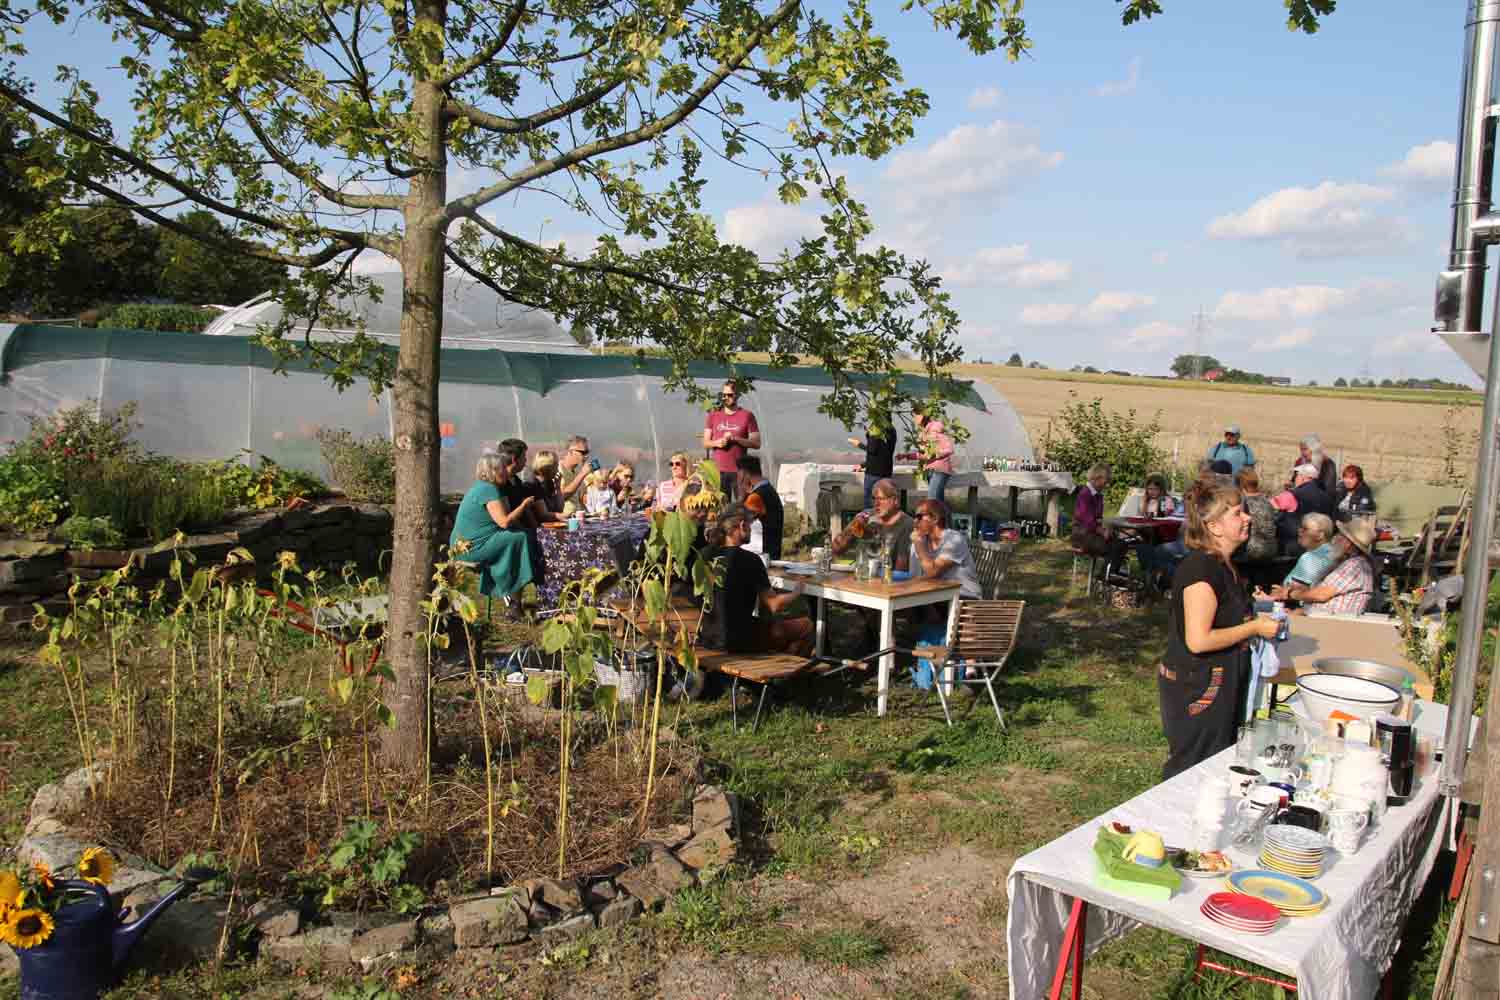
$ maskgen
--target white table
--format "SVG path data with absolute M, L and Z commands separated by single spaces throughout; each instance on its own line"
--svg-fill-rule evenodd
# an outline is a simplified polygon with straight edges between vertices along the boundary
M 1239 934 L 1204 917 L 1198 909 L 1208 895 L 1225 887 L 1218 881 L 1183 879 L 1182 889 L 1167 902 L 1122 895 L 1094 885 L 1092 848 L 1100 823 L 1112 820 L 1161 833 L 1167 844 L 1188 843 L 1191 825 L 1189 813 L 1202 781 L 1235 763 L 1231 748 L 1020 858 L 1008 874 L 1009 911 L 1007 933 L 1011 1000 L 1045 997 L 1063 981 L 1053 974 L 1065 952 L 1070 915 L 1079 913 L 1082 955 L 1074 959 L 1074 978 L 1081 976 L 1082 957 L 1144 923 L 1296 978 L 1300 996 L 1315 1000 L 1356 1000 L 1373 997 L 1394 955 L 1409 914 L 1440 852 L 1446 800 L 1439 796 L 1435 762 L 1407 803 L 1390 809 L 1353 857 L 1329 856 L 1336 859 L 1314 883 L 1330 897 L 1327 907 L 1315 917 L 1284 918 L 1274 931 L 1262 936 Z M 1440 740 L 1447 714 L 1445 706 L 1424 702 L 1413 727 Z M 1233 849 L 1229 853 L 1237 868 L 1256 867 L 1255 857 Z
M 769 568 L 770 582 L 775 589 L 790 590 L 797 584 L 807 596 L 816 598 L 816 653 L 821 656 L 825 649 L 827 602 L 831 601 L 879 610 L 881 614 L 879 649 L 889 649 L 894 643 L 894 618 L 896 612 L 925 605 L 948 602 L 948 634 L 952 634 L 957 616 L 960 582 L 919 579 L 889 584 L 879 581 L 857 582 L 851 573 L 835 572 L 826 577 L 789 573 L 785 561 L 773 561 Z M 878 672 L 877 715 L 886 714 L 890 676 L 895 664 L 895 654 L 888 653 L 880 658 Z

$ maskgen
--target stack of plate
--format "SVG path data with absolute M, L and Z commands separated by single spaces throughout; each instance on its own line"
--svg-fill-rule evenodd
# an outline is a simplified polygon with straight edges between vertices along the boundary
M 1200 909 L 1203 915 L 1212 921 L 1244 933 L 1265 934 L 1274 928 L 1281 918 L 1281 912 L 1273 905 L 1265 901 L 1235 892 L 1217 892 L 1206 898 Z
M 1273 824 L 1265 828 L 1263 847 L 1259 859 L 1263 867 L 1303 879 L 1311 879 L 1321 875 L 1325 852 L 1329 843 L 1323 835 L 1301 827 L 1283 824 Z
M 1294 917 L 1317 915 L 1327 903 L 1327 896 L 1315 886 L 1305 880 L 1278 872 L 1262 869 L 1250 869 L 1233 873 L 1227 879 L 1234 892 L 1272 904 L 1283 914 Z

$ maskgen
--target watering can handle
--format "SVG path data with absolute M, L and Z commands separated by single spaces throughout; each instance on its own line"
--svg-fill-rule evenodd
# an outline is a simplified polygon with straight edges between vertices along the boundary
M 108 909 L 113 909 L 113 903 L 108 889 L 103 885 L 85 880 L 69 879 L 61 883 L 64 888 L 70 890 L 91 891 L 98 897 L 100 902 Z

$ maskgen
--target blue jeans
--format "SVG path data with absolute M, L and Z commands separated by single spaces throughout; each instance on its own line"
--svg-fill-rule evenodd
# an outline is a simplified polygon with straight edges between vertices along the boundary
M 944 497 L 946 486 L 951 477 L 950 473 L 938 471 L 930 471 L 927 473 L 928 479 L 928 498 L 942 501 Z
M 888 478 L 866 472 L 863 476 L 863 505 L 862 510 L 868 510 L 873 508 L 873 487 L 883 478 Z

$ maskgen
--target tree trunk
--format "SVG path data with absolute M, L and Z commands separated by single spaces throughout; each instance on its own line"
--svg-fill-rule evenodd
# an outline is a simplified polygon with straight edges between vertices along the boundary
M 394 726 L 382 734 L 382 751 L 387 762 L 413 775 L 424 772 L 428 759 L 431 710 L 428 700 L 428 656 L 423 639 L 428 624 L 420 603 L 429 591 L 438 542 L 439 511 L 438 444 L 439 351 L 442 329 L 446 183 L 446 160 L 441 113 L 443 93 L 429 82 L 417 83 L 412 107 L 420 123 L 422 172 L 412 178 L 404 212 L 405 224 L 402 255 L 403 295 L 399 361 L 393 387 L 394 408 L 396 495 L 387 649 L 396 680 L 385 702 L 394 714 Z

